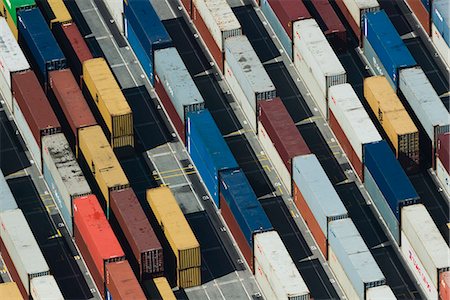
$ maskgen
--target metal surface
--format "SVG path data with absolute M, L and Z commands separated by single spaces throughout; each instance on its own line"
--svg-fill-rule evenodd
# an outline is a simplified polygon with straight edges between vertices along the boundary
M 0 212 L 2 212 L 10 210 L 14 210 L 18 208 L 17 204 L 14 198 L 2 172 L 0 170 L 0 192 L 1 190 L 0 197 Z
M 57 284 L 57 283 L 52 275 L 45 275 L 47 276 L 42 276 L 31 279 L 30 288 L 30 293 L 33 299 L 38 300 L 44 300 L 48 299 L 57 300 L 64 300 L 64 298 Z
M 106 299 L 110 299 L 127 300 L 127 299 L 144 300 L 146 299 L 145 295 L 128 262 L 129 261 L 120 261 L 107 264 L 105 269 L 106 275 L 106 279 L 105 281 L 106 285 L 107 295 Z

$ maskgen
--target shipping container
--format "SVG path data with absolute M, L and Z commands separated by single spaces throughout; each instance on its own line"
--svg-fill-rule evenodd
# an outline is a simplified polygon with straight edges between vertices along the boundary
M 442 186 L 445 193 L 450 197 L 450 175 L 449 177 L 450 169 L 450 133 L 444 133 L 446 134 L 439 135 L 437 145 L 436 169 L 437 178 L 438 178 Z
M 0 17 L 0 93 L 10 112 L 12 112 L 11 77 L 13 73 L 26 70 L 30 68 L 29 64 L 6 22 L 5 18 Z
M 0 299 L 17 300 L 22 300 L 25 298 L 23 298 L 17 285 L 15 282 L 6 282 L 4 283 L 0 283 Z
M 416 66 L 416 62 L 388 17 L 384 10 L 381 11 L 368 13 L 364 15 L 364 53 L 377 75 L 385 75 L 394 89 L 397 90 L 399 79 L 400 69 Z M 366 52 L 366 45 L 369 47 Z
M 248 181 L 243 171 L 241 169 L 237 170 L 228 170 L 221 173 L 220 180 L 220 201 L 221 213 L 240 249 L 252 272 L 254 272 L 253 250 L 254 246 L 254 236 L 261 232 L 269 231 L 273 229 L 271 224 Z
M 294 203 L 300 212 L 317 243 L 322 254 L 327 258 L 328 231 L 329 223 L 334 220 L 344 219 L 348 217 L 348 213 L 341 200 L 324 171 L 317 158 L 314 154 L 295 157 L 293 161 L 293 176 L 292 174 L 294 189 Z
M 66 70 L 53 71 L 49 73 L 50 100 L 53 100 L 55 112 L 61 122 L 63 130 L 67 138 L 72 149 L 76 151 L 78 144 L 78 129 L 86 127 L 93 126 L 97 124 L 95 119 L 74 77 L 69 69 L 64 69 Z
M 225 78 L 229 84 L 237 102 L 238 102 L 247 118 L 253 131 L 257 132 L 257 125 L 258 101 L 276 98 L 276 89 L 249 41 L 246 36 L 237 36 L 225 39 Z
M 166 278 L 164 277 L 157 277 L 152 280 L 152 281 L 154 288 L 152 288 L 149 296 L 151 299 L 164 300 L 176 300 L 176 298 Z
M 274 98 L 276 99 L 259 102 L 258 123 L 258 138 L 262 145 L 266 155 L 271 161 L 279 175 L 290 195 L 292 194 L 292 161 L 294 157 L 311 153 L 303 138 L 297 128 L 280 98 Z
M 20 209 L 4 211 L 0 213 L 0 239 L 1 237 L 0 250 L 4 261 L 13 279 L 18 285 L 23 297 L 28 299 L 30 294 L 30 281 L 35 277 L 44 276 L 50 274 L 49 268 L 43 255 L 23 214 Z
M 54 70 L 58 70 L 66 68 L 66 59 L 40 11 L 38 7 L 32 9 L 22 10 L 18 12 L 18 17 L 19 43 L 26 54 L 31 61 L 36 74 L 44 88 L 46 87 L 48 72 Z
M 124 1 L 124 18 L 126 18 L 124 32 L 130 44 L 148 77 L 151 84 L 154 84 L 154 52 L 155 50 L 167 48 L 172 46 L 172 41 L 168 33 L 163 25 L 154 9 L 149 1 L 133 0 Z
M 63 24 L 72 23 L 72 18 L 70 14 L 63 1 L 64 0 L 36 0 L 36 3 L 44 17 L 48 23 L 50 28 L 52 29 Z
M 270 231 L 255 235 L 254 255 L 255 271 L 255 278 L 261 288 L 266 299 L 310 300 L 310 294 L 309 290 L 291 258 L 280 237 L 276 231 Z
M 2 212 L 10 210 L 14 210 L 18 208 L 16 201 L 2 172 L 0 170 L 0 192 L 1 190 L 0 197 L 0 212 Z
M 109 12 L 112 17 L 112 19 L 116 25 L 119 31 L 123 34 L 124 32 L 123 18 L 124 8 L 124 1 L 110 0 L 105 0 L 104 2 L 109 11 Z
M 444 38 L 437 28 L 435 24 L 432 24 L 431 26 L 432 36 L 431 34 L 432 41 L 440 56 L 444 62 L 447 66 L 448 67 L 450 67 L 450 49 Z
M 106 265 L 106 299 L 123 300 L 127 300 L 131 299 L 136 300 L 145 300 L 146 298 L 144 293 L 130 266 L 130 264 L 126 261 L 114 262 L 110 263 Z
M 439 286 L 440 273 L 445 272 L 450 270 L 450 251 L 449 247 L 440 233 L 437 227 L 424 205 L 420 204 L 403 208 L 401 212 L 401 221 L 402 237 L 405 236 L 419 259 L 423 265 L 425 270 L 431 279 L 431 282 L 437 292 Z M 437 294 L 436 297 L 430 299 L 437 299 Z
M 368 12 L 375 12 L 380 10 L 379 4 L 377 0 L 336 0 L 336 2 L 341 11 L 352 29 L 361 45 L 362 39 L 362 32 L 361 28 L 363 27 L 363 16 Z M 412 1 L 418 1 L 414 0 Z
M 261 3 L 261 10 L 265 16 L 284 49 L 289 57 L 292 59 L 293 45 L 292 41 L 293 39 L 293 33 L 294 23 L 299 20 L 308 19 L 312 17 L 302 1 L 265 0 L 264 0 Z
M 445 299 L 449 299 L 450 297 L 450 273 L 449 271 L 439 274 L 441 275 L 440 278 L 439 293 L 440 299 L 444 300 Z
M 366 300 L 395 300 L 397 299 L 391 288 L 387 285 L 381 285 L 383 286 L 372 287 L 367 289 L 366 294 Z
M 159 241 L 144 212 L 135 193 L 130 187 L 119 191 L 112 191 L 110 195 L 110 201 L 111 209 L 131 249 L 137 264 L 135 271 L 140 281 L 145 276 L 161 274 L 164 270 L 163 265 L 163 250 Z M 128 257 L 130 261 L 133 259 Z
M 91 107 L 96 107 L 101 116 L 101 123 L 107 137 L 110 142 L 112 147 L 116 148 L 129 146 L 134 147 L 133 118 L 132 112 L 116 80 L 105 59 L 101 58 L 97 58 L 88 60 L 83 63 L 83 82 L 91 99 Z
M 449 4 L 448 0 L 434 0 L 430 3 L 432 3 L 432 10 L 431 17 L 433 25 L 436 27 L 436 31 L 440 33 L 441 36 L 449 48 L 450 44 L 450 11 Z
M 35 6 L 35 0 L 2 0 L 0 3 L 0 8 L 1 14 L 5 17 L 10 28 L 16 40 L 18 37 L 17 12 L 21 10 L 31 8 Z
M 195 166 L 210 194 L 215 205 L 219 208 L 219 179 L 221 171 L 229 169 L 236 169 L 239 167 L 234 157 L 224 139 L 209 111 L 207 109 L 195 112 L 190 112 L 187 114 L 186 129 L 186 137 L 187 149 Z
M 82 155 L 82 161 L 86 163 L 94 178 L 100 190 L 105 203 L 102 200 L 102 205 L 105 209 L 107 218 L 109 218 L 109 213 L 111 192 L 118 190 L 124 189 L 129 187 L 129 182 L 114 153 L 102 131 L 102 129 L 98 126 L 93 126 L 79 129 L 79 146 L 78 155 Z
M 192 0 L 180 0 L 180 1 L 185 9 L 189 18 L 191 17 L 192 11 L 192 7 L 193 5 Z
M 60 125 L 33 71 L 30 70 L 25 72 L 14 73 L 12 77 L 13 112 L 17 126 L 23 137 L 33 157 L 35 163 L 38 169 L 42 171 L 41 149 L 42 144 L 41 141 L 42 136 L 54 134 L 61 131 Z
M 74 235 L 75 241 L 82 256 L 102 297 L 105 298 L 105 267 L 108 263 L 125 260 L 125 255 L 105 216 L 97 199 L 93 194 L 75 199 L 73 204 L 74 224 Z
M 242 35 L 242 29 L 240 24 L 226 0 L 193 0 L 192 5 L 192 20 L 199 33 L 214 59 L 219 69 L 223 72 L 224 68 L 224 40 L 229 37 Z
M 314 19 L 308 19 L 294 23 L 294 65 L 298 72 L 305 82 L 323 116 L 327 118 L 328 108 L 327 98 L 328 96 L 328 88 L 334 85 L 346 83 L 347 79 L 346 72 L 330 45 L 323 34 L 317 23 Z
M 168 186 L 159 187 L 147 190 L 147 200 L 158 223 L 160 225 L 164 235 L 168 242 L 176 260 L 177 286 L 181 288 L 186 288 L 201 285 L 200 271 L 201 267 L 201 257 L 200 246 L 197 240 L 183 214 L 175 198 Z M 170 257 L 165 256 L 167 260 Z
M 364 79 L 364 96 L 374 114 L 383 128 L 391 144 L 393 145 L 395 154 L 401 164 L 407 172 L 416 170 L 420 163 L 419 131 L 395 92 L 392 88 L 385 76 L 374 76 Z
M 59 288 L 55 279 L 52 275 L 45 275 L 47 276 L 42 276 L 31 279 L 31 295 L 33 300 L 65 300 Z
M 420 199 L 413 186 L 398 162 L 386 141 L 382 141 L 366 145 L 364 149 L 364 185 L 374 204 L 377 208 L 392 235 L 400 246 L 400 226 L 399 228 L 400 212 L 402 207 L 418 203 Z
M 382 139 L 354 90 L 350 84 L 343 84 L 330 87 L 328 96 L 329 110 L 329 124 L 349 160 L 360 179 L 363 181 L 363 149 L 366 144 L 376 142 Z
M 71 235 L 73 234 L 72 217 L 73 200 L 78 197 L 91 194 L 91 190 L 85 178 L 65 137 L 62 133 L 42 137 L 42 144 L 43 175 L 49 189 L 65 223 L 68 231 Z
M 182 60 L 176 48 L 173 47 L 154 51 L 155 89 L 158 94 L 165 109 L 184 144 L 185 140 L 185 129 L 186 113 L 200 110 L 204 108 L 204 100 L 191 77 Z
M 427 35 L 431 36 L 431 20 L 429 8 L 428 8 L 423 4 L 423 0 L 422 1 L 416 0 L 406 0 L 405 2 L 409 7 L 410 9 L 414 14 L 419 22 L 422 26 Z M 432 1 L 430 0 L 424 0 L 427 1 Z
M 366 299 L 366 293 L 368 288 L 380 286 L 386 284 L 386 280 L 384 276 L 372 255 L 351 219 L 347 219 L 332 221 L 329 226 L 329 264 L 332 270 L 335 275 L 348 299 Z

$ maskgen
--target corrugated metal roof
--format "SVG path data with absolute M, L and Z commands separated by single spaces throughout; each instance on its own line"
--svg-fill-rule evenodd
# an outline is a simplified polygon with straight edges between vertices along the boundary
M 379 4 L 377 0 L 353 0 L 357 6 L 358 8 L 363 9 L 378 7 L 379 7 Z
M 6 68 L 9 72 L 13 72 L 25 70 L 30 68 L 30 66 L 22 51 L 12 33 L 4 17 L 0 17 L 0 69 Z M 9 83 L 9 78 L 7 80 Z
M 56 282 L 55 278 L 51 275 L 47 275 L 45 276 L 36 277 L 31 280 L 31 294 L 34 299 L 43 299 L 60 300 L 64 300 L 64 297 L 61 292 Z
M 17 204 L 13 195 L 7 183 L 1 170 L 0 171 L 0 212 L 2 212 L 8 210 L 13 210 L 17 208 L 18 208 Z
M 226 0 L 194 0 L 194 4 L 197 6 L 196 2 L 204 2 L 210 11 L 215 21 L 221 30 L 222 31 L 228 31 L 242 28 L 241 26 Z

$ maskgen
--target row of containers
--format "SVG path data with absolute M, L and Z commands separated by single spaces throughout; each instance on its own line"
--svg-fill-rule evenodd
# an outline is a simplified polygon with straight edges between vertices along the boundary
M 2 72 L 0 78 L 2 95 L 25 142 L 30 150 L 34 162 L 42 174 L 55 200 L 68 231 L 73 237 L 101 295 L 115 299 L 147 299 L 140 285 L 145 280 L 148 297 L 162 297 L 166 299 L 176 299 L 169 285 L 185 288 L 201 284 L 201 270 L 200 247 L 170 190 L 166 186 L 155 190 L 153 196 L 148 198 L 149 216 L 144 212 L 121 167 L 114 151 L 133 147 L 133 124 L 131 111 L 109 67 L 103 58 L 93 58 L 62 1 L 54 1 L 49 9 L 33 3 L 17 9 L 18 29 L 11 20 L 0 17 L 0 28 Z M 0 217 L 4 231 L 0 234 L 2 249 L 7 266 L 25 299 L 34 291 L 30 287 L 30 280 L 35 277 L 51 275 L 36 243 L 32 249 L 28 247 L 28 242 L 34 239 L 24 218 L 23 230 L 11 238 L 18 228 L 7 217 Z M 64 51 L 58 46 L 63 44 L 52 29 L 71 26 L 77 33 L 67 46 L 75 51 Z M 12 195 L 2 193 L 2 203 L 16 203 Z M 5 207 L 6 213 L 22 214 L 16 206 Z M 24 240 L 22 232 L 27 229 L 29 233 Z M 19 2 L 9 2 L 4 5 L 18 5 Z M 33 299 L 47 299 L 33 295 Z M 41 263 L 40 268 L 34 267 L 37 262 Z M 7 188 L 4 178 L 2 184 Z

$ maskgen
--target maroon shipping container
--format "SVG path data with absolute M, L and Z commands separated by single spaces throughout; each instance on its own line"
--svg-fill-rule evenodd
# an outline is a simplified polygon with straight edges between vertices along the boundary
M 334 133 L 345 153 L 352 165 L 357 174 L 362 182 L 364 181 L 363 176 L 363 162 L 359 158 L 357 154 L 353 148 L 351 144 L 331 110 L 329 110 L 329 123 L 330 127 Z
M 310 150 L 298 130 L 280 98 L 275 98 L 275 99 L 259 102 L 259 120 L 262 124 L 267 132 L 277 151 L 284 163 L 290 174 L 292 174 L 292 159 L 296 156 L 310 154 Z
M 224 53 L 222 52 L 214 39 L 197 9 L 194 3 L 192 3 L 192 19 L 197 29 L 203 40 L 210 52 L 217 64 L 222 74 L 224 70 Z
M 439 158 L 444 168 L 450 173 L 450 133 L 444 133 L 446 134 L 442 134 L 438 137 L 437 148 L 437 155 Z
M 107 299 L 121 300 L 146 300 L 146 297 L 129 264 L 128 261 L 122 261 L 118 262 L 110 263 L 106 266 L 106 287 L 110 297 L 107 297 Z
M 315 0 L 311 2 L 320 17 L 322 21 L 318 23 L 323 27 L 322 29 L 325 35 L 335 49 L 340 50 L 345 49 L 347 40 L 346 35 L 346 30 L 344 26 L 335 12 L 328 0 Z
M 192 8 L 193 4 L 192 0 L 181 0 L 181 2 L 185 8 L 187 12 L 189 17 L 193 16 L 192 15 Z
M 75 149 L 77 149 L 78 141 L 78 130 L 81 128 L 96 125 L 97 123 L 73 75 L 69 69 L 64 69 L 66 70 L 53 71 L 49 73 L 49 86 L 59 105 L 59 109 L 55 109 L 56 112 L 61 121 L 65 133 L 71 146 Z
M 0 251 L 1 255 L 10 275 L 13 282 L 16 282 L 21 294 L 24 299 L 29 299 L 29 295 L 27 293 L 26 289 L 23 284 L 17 271 L 7 250 L 1 238 L 0 239 Z
M 406 0 L 406 2 L 412 11 L 415 15 L 427 34 L 431 37 L 431 17 L 426 9 L 423 4 L 421 0 Z
M 239 225 L 237 222 L 226 201 L 222 195 L 220 195 L 220 206 L 221 214 L 225 221 L 230 231 L 243 255 L 249 266 L 253 274 L 254 271 L 253 258 L 253 252 L 244 235 L 241 230 Z
M 12 89 L 13 95 L 17 101 L 21 111 L 24 116 L 33 135 L 39 147 L 41 147 L 41 136 L 57 133 L 61 131 L 61 127 L 46 96 L 45 95 L 34 72 L 30 70 L 23 72 L 12 74 Z
M 311 18 L 311 16 L 304 4 L 301 0 L 292 1 L 280 0 L 267 0 L 270 6 L 288 35 L 291 40 L 293 36 L 293 23 L 298 20 L 301 20 Z
M 328 259 L 328 246 L 327 248 L 328 241 L 321 228 L 310 209 L 298 187 L 293 180 L 294 199 L 294 203 L 298 209 L 301 215 L 305 221 L 320 250 L 326 259 Z
M 139 281 L 145 274 L 152 275 L 163 274 L 163 250 L 160 243 L 143 210 L 134 192 L 130 187 L 123 190 L 110 192 L 110 206 L 130 246 L 139 266 Z
M 155 77 L 154 86 L 155 90 L 159 97 L 168 115 L 180 137 L 184 145 L 185 143 L 185 135 L 184 120 L 181 119 L 176 110 L 174 106 L 165 89 L 163 84 L 160 80 L 156 72 L 155 73 Z
M 335 0 L 340 10 L 349 24 L 358 40 L 359 45 L 361 46 L 362 41 L 361 32 L 359 25 L 359 24 L 356 23 L 351 14 L 347 8 L 343 0 Z M 421 0 L 416 0 L 419 1 Z

